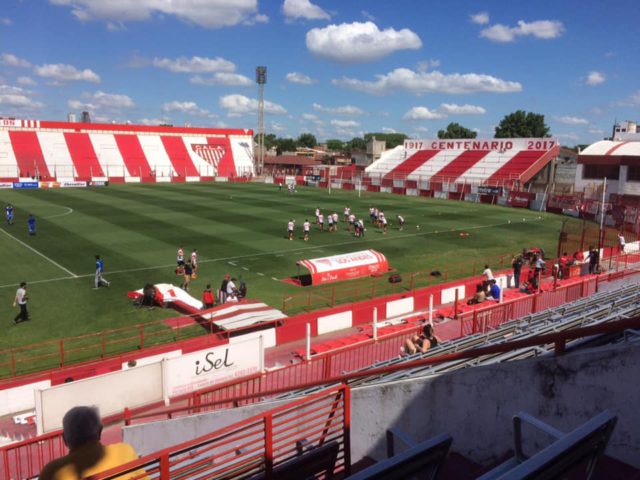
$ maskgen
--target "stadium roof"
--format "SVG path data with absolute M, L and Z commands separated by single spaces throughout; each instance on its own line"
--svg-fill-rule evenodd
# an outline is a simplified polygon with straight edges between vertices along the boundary
M 578 162 L 584 164 L 598 164 L 623 165 L 636 164 L 640 158 L 640 141 L 618 141 L 602 140 L 591 145 L 581 152 L 578 157 Z

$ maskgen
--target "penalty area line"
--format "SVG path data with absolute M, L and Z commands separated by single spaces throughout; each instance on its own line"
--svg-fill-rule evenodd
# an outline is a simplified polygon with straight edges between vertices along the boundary
M 4 229 L 0 229 L 3 233 L 12 239 L 36 254 L 43 258 L 57 267 L 70 275 L 75 279 L 79 276 L 68 269 L 58 263 L 49 257 L 40 252 L 31 246 L 10 234 Z

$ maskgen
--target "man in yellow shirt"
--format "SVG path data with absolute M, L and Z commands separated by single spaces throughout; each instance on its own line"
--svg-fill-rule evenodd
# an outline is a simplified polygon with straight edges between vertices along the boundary
M 93 407 L 80 406 L 73 408 L 66 413 L 63 419 L 63 438 L 70 451 L 66 456 L 54 460 L 45 466 L 40 475 L 38 480 L 78 480 L 86 478 L 138 459 L 138 456 L 131 445 L 124 443 L 118 443 L 104 446 L 100 441 L 102 426 L 97 408 Z M 148 479 L 143 470 L 138 470 L 114 478 L 123 479 Z

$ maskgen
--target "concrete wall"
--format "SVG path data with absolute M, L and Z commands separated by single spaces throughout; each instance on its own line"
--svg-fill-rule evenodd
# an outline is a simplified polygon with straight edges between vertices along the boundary
M 401 429 L 416 440 L 423 440 L 443 432 L 451 433 L 454 440 L 452 449 L 479 463 L 489 463 L 510 449 L 512 444 L 512 416 L 522 410 L 564 431 L 569 431 L 606 408 L 615 412 L 619 418 L 607 453 L 640 469 L 640 416 L 637 411 L 640 400 L 640 384 L 635 380 L 640 366 L 640 344 L 603 347 L 570 354 L 558 358 L 550 357 L 478 367 L 432 377 L 395 382 L 381 386 L 360 387 L 352 390 L 351 429 L 352 461 L 357 461 L 366 455 L 379 460 L 385 457 L 385 431 L 393 427 Z M 124 440 L 131 443 L 143 455 L 213 431 L 286 402 L 272 402 L 264 404 L 124 428 Z
M 523 410 L 563 431 L 570 431 L 604 409 L 608 409 L 618 414 L 618 422 L 607 453 L 636 467 L 640 467 L 640 416 L 636 408 L 640 401 L 640 383 L 635 381 L 640 364 L 640 345 L 609 346 L 571 354 L 558 358 L 550 357 L 478 367 L 427 378 L 396 382 L 392 384 L 360 388 L 352 390 L 352 462 L 366 456 L 379 460 L 385 457 L 384 432 L 391 427 L 399 428 L 416 440 L 424 440 L 442 432 L 451 433 L 454 441 L 451 449 L 485 465 L 505 453 L 512 445 L 512 416 Z

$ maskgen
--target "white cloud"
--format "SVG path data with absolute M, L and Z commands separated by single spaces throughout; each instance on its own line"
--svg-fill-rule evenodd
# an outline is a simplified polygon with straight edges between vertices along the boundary
M 163 117 L 161 118 L 143 118 L 138 120 L 139 123 L 145 125 L 156 126 L 164 124 L 169 124 L 171 123 L 169 118 L 167 117 Z
M 257 14 L 252 17 L 244 21 L 243 20 L 243 25 L 250 25 L 248 26 L 254 25 L 260 23 L 264 24 L 269 23 L 269 18 L 267 15 L 263 14 Z M 227 128 L 225 127 L 218 127 L 221 128 Z
M 323 28 L 315 28 L 306 33 L 306 44 L 309 51 L 318 56 L 334 61 L 346 63 L 366 62 L 379 59 L 399 50 L 410 49 L 414 50 L 422 47 L 422 42 L 416 33 L 408 29 L 396 30 L 392 28 L 381 30 L 372 22 L 355 22 L 350 24 L 345 23 L 338 25 L 333 24 Z
M 571 132 L 569 133 L 562 133 L 554 135 L 557 137 L 557 138 L 575 142 L 578 141 L 580 137 L 575 133 Z
M 192 58 L 180 57 L 175 59 L 161 58 L 153 58 L 152 65 L 158 68 L 163 68 L 176 73 L 203 73 L 226 72 L 235 72 L 236 67 L 234 63 L 220 57 L 212 58 L 193 56 Z
M 27 76 L 21 76 L 17 78 L 17 83 L 23 85 L 29 86 L 33 86 L 37 84 L 31 77 Z
M 293 20 L 297 19 L 320 20 L 330 20 L 331 15 L 318 6 L 310 2 L 310 0 L 284 0 L 282 8 L 283 13 L 287 19 Z
M 480 92 L 503 93 L 519 92 L 523 89 L 520 83 L 500 79 L 489 75 L 473 73 L 461 74 L 444 74 L 438 71 L 428 72 L 415 72 L 406 68 L 398 68 L 385 75 L 377 75 L 375 81 L 366 81 L 350 78 L 333 79 L 332 84 L 359 91 L 376 95 L 382 95 L 391 93 L 395 91 L 403 91 L 418 94 L 432 93 L 436 92 L 454 94 L 476 93 Z
M 431 68 L 436 68 L 440 66 L 441 62 L 439 59 L 430 59 L 422 61 L 421 61 L 417 63 L 417 71 L 421 72 L 425 72 L 429 70 Z
M 107 30 L 111 32 L 115 32 L 122 31 L 126 30 L 126 26 L 121 22 L 113 22 L 109 21 L 106 25 Z
M 257 114 L 258 108 L 258 101 L 239 94 L 231 94 L 219 98 L 219 107 L 227 111 L 227 115 L 231 117 L 236 117 L 244 115 L 252 115 Z M 287 113 L 287 110 L 282 106 L 269 101 L 265 101 L 265 112 L 269 114 L 278 115 L 283 115 Z
M 338 107 L 326 107 L 316 103 L 314 103 L 312 108 L 316 111 L 338 115 L 354 116 L 361 115 L 365 113 L 363 110 L 358 107 L 350 105 L 346 105 Z
M 164 103 L 161 107 L 162 112 L 167 113 L 174 112 L 178 112 L 186 114 L 195 116 L 208 117 L 213 116 L 208 110 L 200 108 L 195 102 L 189 101 L 179 102 L 181 101 L 173 101 L 171 102 Z
M 298 72 L 291 72 L 286 75 L 285 79 L 289 82 L 298 84 L 309 85 L 315 83 L 316 81 L 310 77 L 302 73 Z
M 27 68 L 31 66 L 29 62 L 12 54 L 4 53 L 0 57 L 0 64 L 4 66 L 13 67 L 18 67 Z
M 52 4 L 71 8 L 72 14 L 79 20 L 84 22 L 98 20 L 121 22 L 134 21 L 142 21 L 163 15 L 174 16 L 183 21 L 208 28 L 218 28 L 236 25 L 256 18 L 257 10 L 257 0 L 215 0 L 211 1 L 195 0 L 139 0 L 133 1 L 77 0 L 49 0 Z
M 633 107 L 640 106 L 640 90 L 638 90 L 627 98 L 621 101 L 613 102 L 613 106 L 624 107 Z M 599 114 L 604 112 L 598 112 Z
M 43 104 L 34 100 L 29 97 L 29 92 L 28 92 L 21 88 L 8 85 L 0 85 L 0 106 L 6 109 L 15 109 L 20 110 L 27 109 L 41 108 Z
M 474 14 L 470 15 L 470 21 L 473 23 L 481 25 L 488 24 L 489 22 L 489 14 L 486 12 L 481 12 Z
M 596 135 L 601 136 L 605 134 L 604 130 L 603 130 L 600 128 L 595 127 L 591 127 L 587 129 L 587 132 L 593 135 Z
M 605 82 L 606 78 L 604 74 L 601 72 L 596 71 L 592 71 L 588 73 L 586 80 L 586 84 L 590 86 L 596 86 L 601 84 Z
M 73 81 L 85 81 L 95 83 L 100 83 L 100 78 L 96 73 L 89 69 L 79 70 L 74 66 L 66 64 L 46 64 L 44 65 L 35 67 L 34 71 L 39 76 L 53 80 L 53 81 L 63 83 Z
M 282 135 L 288 132 L 286 131 L 288 130 L 286 126 L 276 122 L 271 122 L 270 124 L 269 131 L 275 133 Z M 289 138 L 291 137 L 286 137 Z
M 375 16 L 373 15 L 369 12 L 365 10 L 361 10 L 361 15 L 365 18 L 370 21 L 375 22 L 376 20 Z
M 442 103 L 439 109 L 440 112 L 451 115 L 478 115 L 485 114 L 486 110 L 482 107 L 468 104 L 462 105 Z
M 497 24 L 484 29 L 480 32 L 480 36 L 499 43 L 506 43 L 515 41 L 517 37 L 524 36 L 531 36 L 541 39 L 552 39 L 557 38 L 564 33 L 565 28 L 562 22 L 554 20 L 541 20 L 528 23 L 524 21 L 519 20 L 516 27 L 511 27 L 501 24 Z
M 319 121 L 319 117 L 316 115 L 307 113 L 303 113 L 301 116 L 301 117 L 303 120 L 316 122 Z
M 446 115 L 437 111 L 430 110 L 429 108 L 421 106 L 417 107 L 413 107 L 403 115 L 402 119 L 410 121 L 425 120 L 432 120 L 446 118 Z
M 334 127 L 336 128 L 345 129 L 356 128 L 360 126 L 360 123 L 356 121 L 352 120 L 331 120 L 330 124 Z
M 253 81 L 249 78 L 241 74 L 226 72 L 218 72 L 208 77 L 204 77 L 197 75 L 190 78 L 190 83 L 211 86 L 241 86 L 241 87 L 253 85 Z
M 578 117 L 572 116 L 563 116 L 559 117 L 555 117 L 555 120 L 560 123 L 570 125 L 585 125 L 589 123 L 586 119 Z
M 82 95 L 82 99 L 72 99 L 68 101 L 68 106 L 75 110 L 85 110 L 94 111 L 103 109 L 112 110 L 117 110 L 129 108 L 133 108 L 135 104 L 129 96 L 122 94 L 111 94 L 100 91 L 97 91 L 92 94 L 86 93 Z
M 8 17 L 0 17 L 0 24 L 5 26 L 9 26 L 13 24 L 12 20 Z
M 386 127 L 382 127 L 382 129 L 381 129 L 383 133 L 389 133 L 387 134 L 397 133 L 397 132 L 394 128 Z

